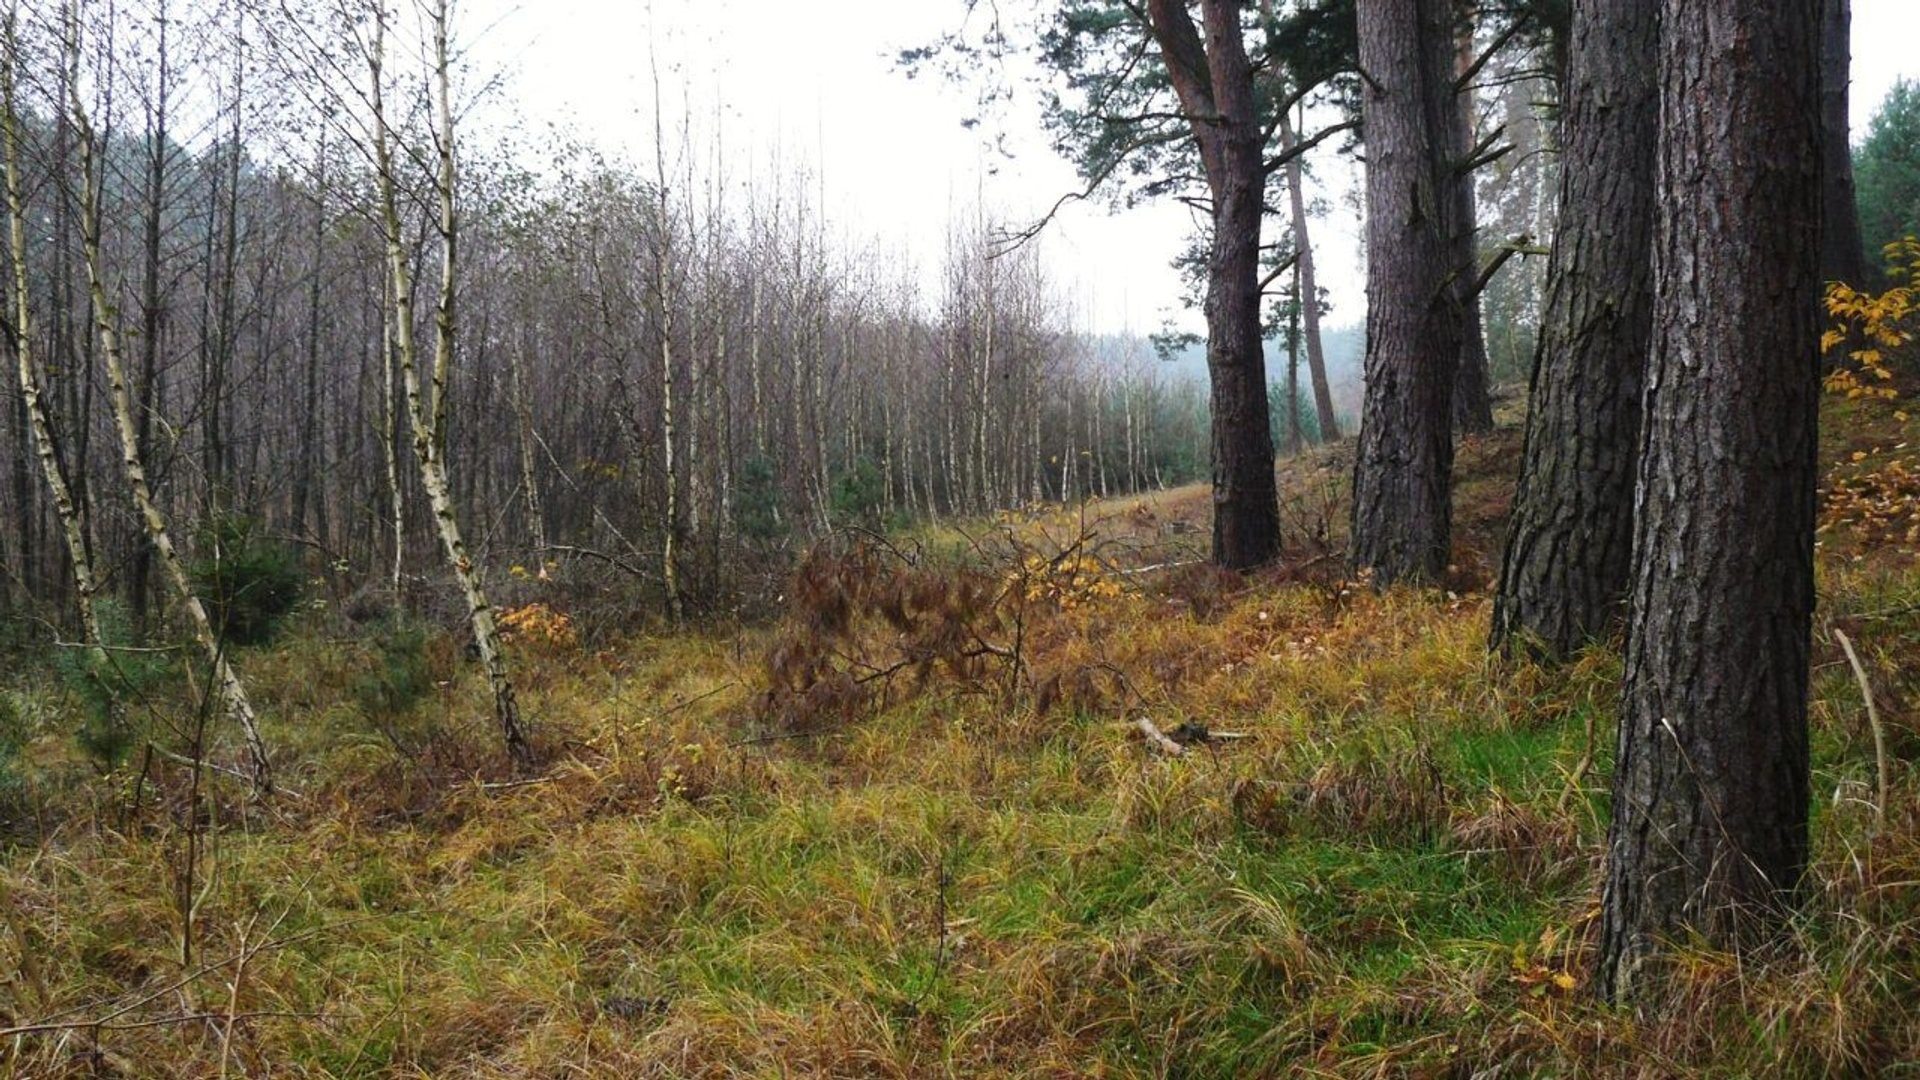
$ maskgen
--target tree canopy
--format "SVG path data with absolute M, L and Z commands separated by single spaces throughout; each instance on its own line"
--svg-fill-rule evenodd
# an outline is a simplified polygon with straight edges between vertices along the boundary
M 1870 122 L 1867 133 L 1854 158 L 1861 228 L 1871 264 L 1889 244 L 1920 233 L 1920 84 L 1903 79 L 1894 85 Z

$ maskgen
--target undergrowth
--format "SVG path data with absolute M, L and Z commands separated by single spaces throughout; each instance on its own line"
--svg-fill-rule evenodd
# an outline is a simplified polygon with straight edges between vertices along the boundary
M 1920 1062 L 1920 725 L 1920 572 L 1884 519 L 1844 511 L 1858 448 L 1895 447 L 1910 434 L 1884 401 L 1837 401 L 1822 550 L 1814 712 L 1815 865 L 1790 946 L 1770 958 L 1736 958 L 1682 943 L 1662 996 L 1631 1012 L 1599 1007 L 1587 992 L 1613 744 L 1617 653 L 1599 646 L 1558 670 L 1487 657 L 1485 582 L 1507 496 L 1512 433 L 1464 447 L 1454 590 L 1372 592 L 1340 574 L 1337 494 L 1297 506 L 1285 565 L 1244 579 L 1190 562 L 1205 494 L 1189 491 L 881 537 L 855 529 L 800 568 L 776 624 L 586 642 L 553 600 L 517 609 L 522 703 L 556 762 L 539 777 L 514 778 L 494 755 L 485 685 L 455 642 L 402 624 L 336 637 L 317 623 L 245 658 L 290 792 L 269 807 L 247 802 L 240 782 L 133 746 L 110 767 L 65 750 L 85 705 L 55 677 L 22 675 L 5 692 L 3 799 L 29 806 L 0 868 L 0 1075 L 562 1076 L 1894 1076 Z M 1857 643 L 1882 727 L 1877 739 L 1833 631 Z M 1299 492 L 1341 474 L 1338 449 L 1290 465 Z M 190 677 L 156 690 L 155 709 L 186 711 Z M 1890 754 L 1888 790 L 1878 791 L 1878 746 Z

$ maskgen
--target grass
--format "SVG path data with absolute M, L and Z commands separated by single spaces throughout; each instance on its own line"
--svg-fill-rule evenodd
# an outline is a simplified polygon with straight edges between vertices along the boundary
M 778 727 L 762 704 L 781 625 L 522 648 L 523 702 L 553 761 L 536 783 L 513 783 L 495 761 L 483 684 L 445 641 L 428 648 L 433 690 L 381 732 L 340 692 L 375 664 L 363 644 L 314 621 L 283 646 L 245 656 L 292 794 L 264 809 L 221 780 L 192 829 L 182 768 L 97 773 L 63 746 L 73 706 L 49 677 L 27 674 L 6 692 L 32 730 L 14 771 L 15 836 L 0 862 L 0 1029 L 51 1019 L 76 1026 L 14 1034 L 0 1045 L 0 1076 L 1041 1076 L 1903 1075 L 1920 1073 L 1920 738 L 1912 721 L 1920 582 L 1911 550 L 1837 525 L 1822 536 L 1822 625 L 1844 625 L 1866 653 L 1897 757 L 1884 827 L 1873 824 L 1874 750 L 1855 681 L 1821 632 L 1815 682 L 1816 861 L 1801 925 L 1779 956 L 1737 958 L 1683 945 L 1666 996 L 1635 1013 L 1601 1008 L 1583 992 L 1604 836 L 1618 656 L 1600 648 L 1557 670 L 1486 658 L 1487 593 L 1515 437 L 1508 430 L 1464 447 L 1454 590 L 1374 593 L 1343 584 L 1316 544 L 1338 545 L 1339 449 L 1289 464 L 1291 491 L 1331 490 L 1323 505 L 1291 508 L 1296 568 L 1238 581 L 1180 568 L 1126 576 L 1117 596 L 1054 590 L 1022 608 L 1023 674 L 1012 689 L 992 661 L 875 683 L 856 708 Z M 1087 521 L 1119 567 L 1180 560 L 1205 499 L 1182 491 L 1090 507 Z M 1040 549 L 1083 528 L 1076 511 L 920 533 L 924 547 L 980 572 L 987 538 Z M 1145 748 L 1130 719 L 1243 735 L 1170 758 Z M 1889 414 L 1844 405 L 1831 423 L 1878 428 L 1847 437 L 1885 448 L 1905 438 Z M 846 646 L 883 654 L 901 635 L 855 620 Z M 194 908 L 183 918 L 180 883 L 191 864 Z

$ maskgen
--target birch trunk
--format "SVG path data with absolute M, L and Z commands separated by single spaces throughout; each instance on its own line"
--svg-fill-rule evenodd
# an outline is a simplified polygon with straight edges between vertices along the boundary
M 673 332 L 672 305 L 663 294 L 660 316 L 661 383 L 662 393 L 662 441 L 665 489 L 664 534 L 662 557 L 662 576 L 670 618 L 677 623 L 683 618 L 683 606 L 677 570 L 677 538 L 679 530 L 679 496 L 675 454 L 676 432 L 675 428 Z M 660 271 L 663 293 L 665 269 Z
M 538 484 L 534 448 L 534 432 L 533 415 L 523 353 L 528 349 L 509 349 L 510 376 L 514 386 L 514 406 L 519 433 L 519 460 L 525 510 L 528 516 L 528 526 L 536 556 L 541 562 L 543 576 L 548 547 L 543 507 Z
M 455 297 L 458 225 L 455 202 L 455 165 L 447 51 L 447 5 L 443 0 L 433 8 L 434 87 L 438 158 L 437 189 L 442 247 L 441 281 L 435 313 L 435 348 L 430 388 L 423 388 L 413 327 L 412 282 L 403 245 L 383 95 L 384 7 L 377 13 L 374 48 L 370 57 L 377 179 L 394 302 L 395 345 L 421 476 L 443 551 L 466 600 L 473 636 L 493 694 L 496 718 L 507 751 L 517 769 L 532 767 L 533 753 L 524 734 L 497 624 L 477 569 L 467 551 L 455 509 L 444 454 L 446 442 L 446 391 L 455 345 Z
M 57 451 L 32 356 L 32 317 L 25 228 L 25 200 L 22 183 L 14 75 L 17 52 L 12 14 L 6 24 L 5 56 L 0 61 L 0 137 L 4 137 L 5 185 L 15 309 L 15 346 L 20 391 L 33 447 L 56 508 L 73 569 L 77 604 L 85 637 L 96 661 L 105 662 L 104 644 L 94 604 L 97 585 L 77 503 L 61 469 Z
M 657 326 L 659 335 L 663 465 L 665 487 L 663 541 L 661 564 L 663 585 L 670 618 L 676 623 L 682 620 L 683 610 L 677 563 L 677 542 L 680 529 L 679 483 L 676 458 L 675 367 L 673 348 L 675 298 L 669 293 L 670 253 L 674 225 L 670 203 L 663 127 L 660 108 L 660 82 L 656 56 L 651 55 L 655 93 L 656 212 L 652 292 L 658 306 Z
M 83 254 L 101 352 L 108 368 L 109 394 L 127 482 L 150 545 L 186 613 L 198 643 L 210 664 L 212 681 L 230 718 L 242 729 L 250 760 L 250 778 L 257 795 L 271 795 L 273 782 L 270 762 L 253 707 L 242 683 L 226 656 L 224 645 L 194 588 L 185 566 L 173 544 L 168 520 L 154 499 L 141 453 L 133 399 L 125 372 L 118 327 L 118 308 L 109 302 L 102 271 L 95 134 L 81 101 L 76 77 L 69 82 L 73 119 L 80 138 L 82 165 L 81 188 L 81 226 Z M 69 62 L 77 66 L 77 50 Z
M 405 497 L 401 479 L 399 441 L 401 436 L 394 336 L 392 330 L 391 281 L 386 281 L 382 289 L 381 340 L 382 370 L 382 425 L 379 435 L 390 499 L 390 526 L 393 543 L 390 583 L 396 607 L 401 601 L 406 546 L 405 539 Z

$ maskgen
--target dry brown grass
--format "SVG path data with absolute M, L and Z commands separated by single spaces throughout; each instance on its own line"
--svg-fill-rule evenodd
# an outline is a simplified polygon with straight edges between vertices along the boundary
M 1826 535 L 1821 614 L 1855 638 L 1895 738 L 1886 825 L 1874 827 L 1874 751 L 1855 681 L 1823 644 L 1816 681 L 1816 860 L 1802 922 L 1779 954 L 1741 958 L 1683 947 L 1665 998 L 1632 1013 L 1602 1009 L 1585 994 L 1618 661 L 1602 648 L 1557 671 L 1485 657 L 1485 569 L 1498 541 L 1512 433 L 1462 448 L 1460 570 L 1451 590 L 1375 592 L 1341 580 L 1338 448 L 1286 466 L 1290 493 L 1328 485 L 1325 506 L 1296 505 L 1288 565 L 1244 579 L 1179 564 L 1205 537 L 1190 528 L 1206 505 L 1186 491 L 894 539 L 900 550 L 840 548 L 804 573 L 789 620 L 775 627 L 547 647 L 523 680 L 552 767 L 520 783 L 494 758 L 483 686 L 449 645 L 434 646 L 435 689 L 390 740 L 330 693 L 367 663 L 352 644 L 314 635 L 249 658 L 296 794 L 265 811 L 222 778 L 196 811 L 180 765 L 150 769 L 134 813 L 127 772 L 101 778 L 52 748 L 63 703 L 45 681 L 14 687 L 40 726 L 31 785 L 37 834 L 0 859 L 0 1028 L 56 1022 L 0 1041 L 0 1075 L 611 1077 L 1897 1075 L 1920 1051 L 1920 789 L 1912 713 L 1920 574 L 1853 535 Z M 1148 748 L 1129 721 L 1141 715 L 1197 738 L 1178 758 Z M 191 838 L 198 893 L 187 918 L 178 892 Z M 816 702 L 814 687 L 851 681 L 864 690 Z

